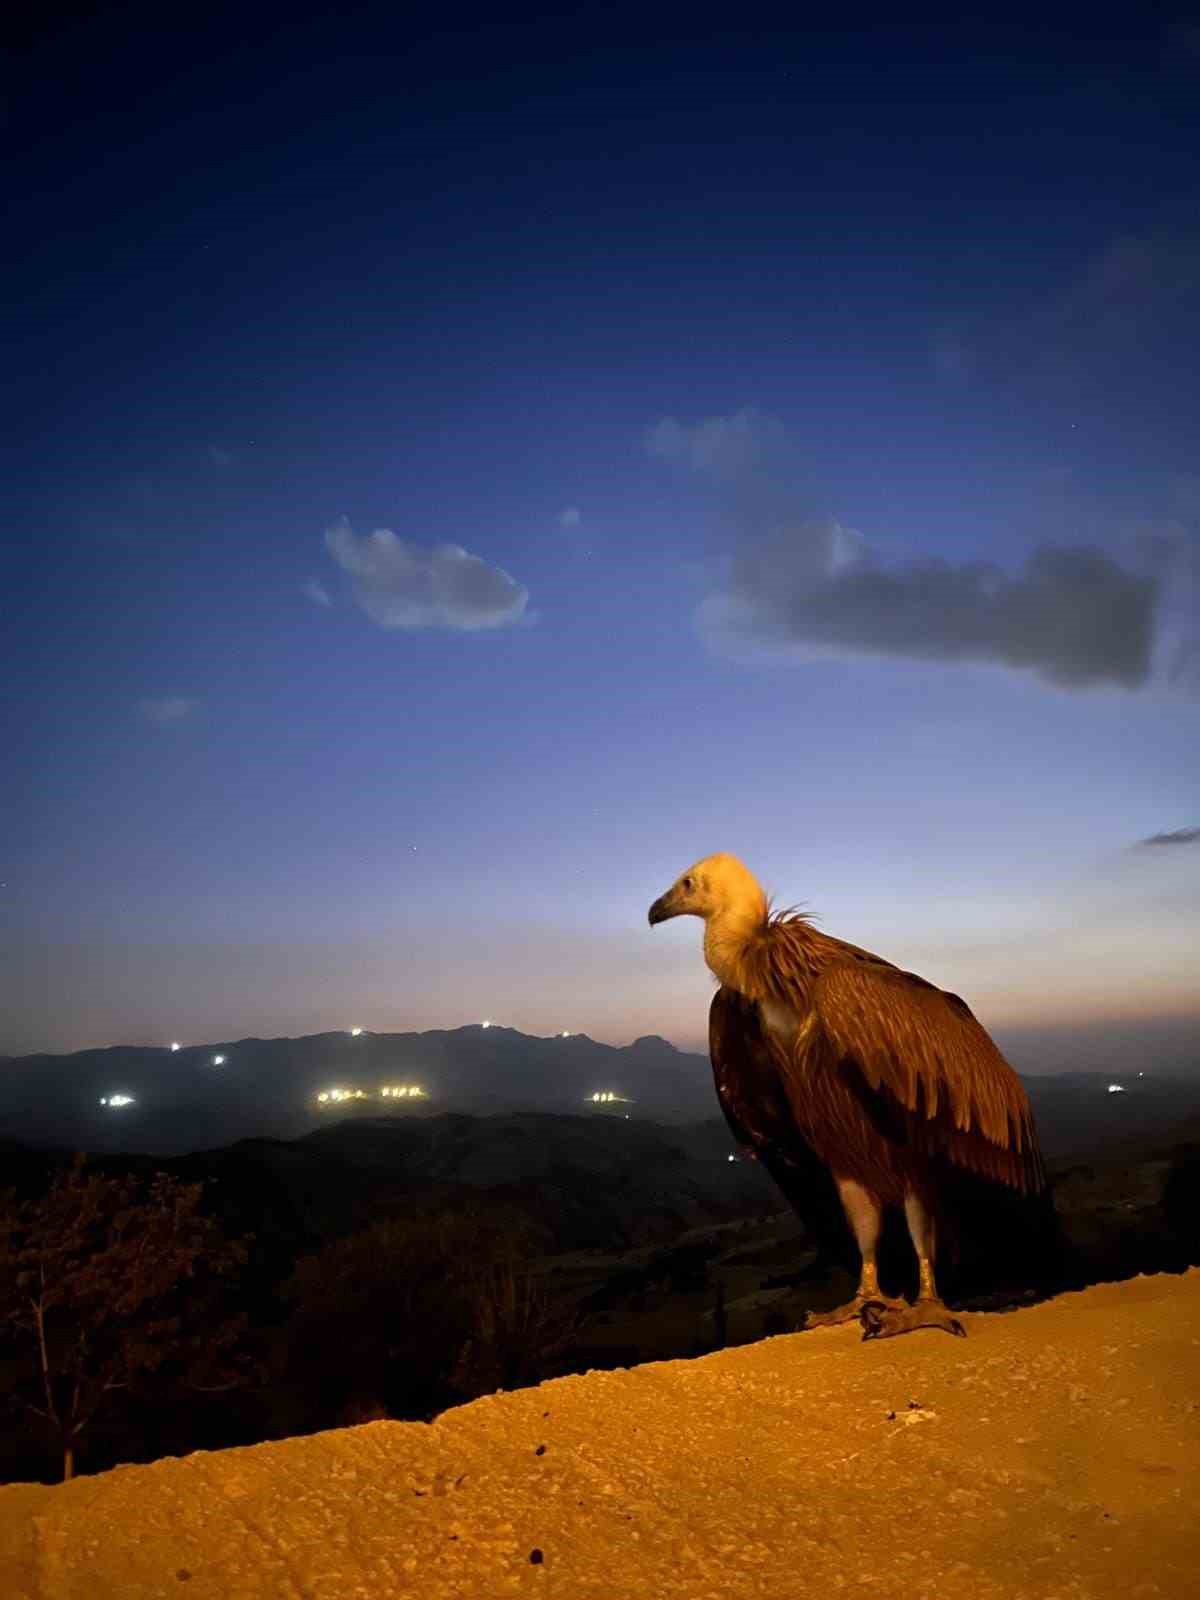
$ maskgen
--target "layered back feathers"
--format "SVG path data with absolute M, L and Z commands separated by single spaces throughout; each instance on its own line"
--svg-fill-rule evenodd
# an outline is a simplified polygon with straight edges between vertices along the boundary
M 1044 1173 L 1027 1095 L 1018 1077 L 964 1001 L 858 947 L 818 932 L 806 917 L 790 911 L 771 915 L 723 950 L 723 983 L 766 1009 L 782 1008 L 795 1019 L 795 1033 L 787 1044 L 771 1038 L 790 1104 L 804 1138 L 838 1171 L 893 1189 L 912 1179 L 914 1169 L 937 1157 L 1025 1192 L 1042 1188 Z

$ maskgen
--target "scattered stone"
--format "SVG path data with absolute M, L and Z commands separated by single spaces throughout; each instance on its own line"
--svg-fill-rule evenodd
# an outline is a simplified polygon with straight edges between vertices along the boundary
M 530 1553 L 529 1560 L 532 1565 L 541 1565 L 544 1561 L 544 1556 L 543 1551 L 539 1548 L 535 1547 Z

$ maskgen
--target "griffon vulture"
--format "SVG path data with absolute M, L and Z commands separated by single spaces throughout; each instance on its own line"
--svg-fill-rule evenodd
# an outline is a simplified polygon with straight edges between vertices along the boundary
M 939 1193 L 956 1170 L 1030 1196 L 1044 1189 L 1044 1173 L 1029 1102 L 1021 1082 L 964 1001 L 856 946 L 818 932 L 805 916 L 792 912 L 772 913 L 760 883 L 736 857 L 720 853 L 695 863 L 649 909 L 650 925 L 687 913 L 704 919 L 704 958 L 720 985 L 710 1011 L 710 1050 L 718 1097 L 736 1138 L 755 1151 L 793 1205 L 814 1157 L 830 1170 L 861 1257 L 860 1280 L 855 1298 L 833 1312 L 807 1318 L 810 1326 L 862 1319 L 865 1337 L 884 1337 L 926 1326 L 965 1331 L 939 1298 L 934 1275 Z M 920 1270 L 916 1304 L 881 1294 L 875 1259 L 885 1208 L 902 1207 Z

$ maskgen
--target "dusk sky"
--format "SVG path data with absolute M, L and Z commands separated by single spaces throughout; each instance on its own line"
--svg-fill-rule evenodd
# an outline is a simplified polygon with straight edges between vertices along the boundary
M 697 856 L 728 849 L 824 927 L 961 993 L 1007 1040 L 1029 1028 L 1200 1033 L 1196 951 L 1200 885 L 1200 29 L 1128 14 L 1111 33 L 964 27 L 846 31 L 708 28 L 697 12 L 593 7 L 512 25 L 396 6 L 232 6 L 112 7 L 90 22 L 57 7 L 10 61 L 5 653 L 1 1052 L 499 1021 L 538 1034 L 570 1028 L 616 1044 L 650 1032 L 698 1047 L 711 989 L 692 920 L 649 930 L 646 907 Z

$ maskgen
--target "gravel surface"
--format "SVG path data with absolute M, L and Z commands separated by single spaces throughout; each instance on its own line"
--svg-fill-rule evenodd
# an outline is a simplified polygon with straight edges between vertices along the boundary
M 718 1600 L 759 1595 L 784 1600 L 849 1591 L 883 1600 L 1090 1600 L 1196 1596 L 1200 1580 L 1200 1268 L 1102 1286 L 1011 1314 L 967 1315 L 968 1339 L 930 1331 L 863 1344 L 855 1326 L 780 1337 L 705 1358 L 574 1377 L 473 1402 L 428 1425 L 384 1422 L 293 1440 L 124 1468 L 57 1487 L 0 1488 L 0 1594 L 7 1600 L 94 1600 L 176 1595 L 191 1600 L 368 1600 L 405 1596 L 473 1600 L 515 1594 L 623 1600 Z

